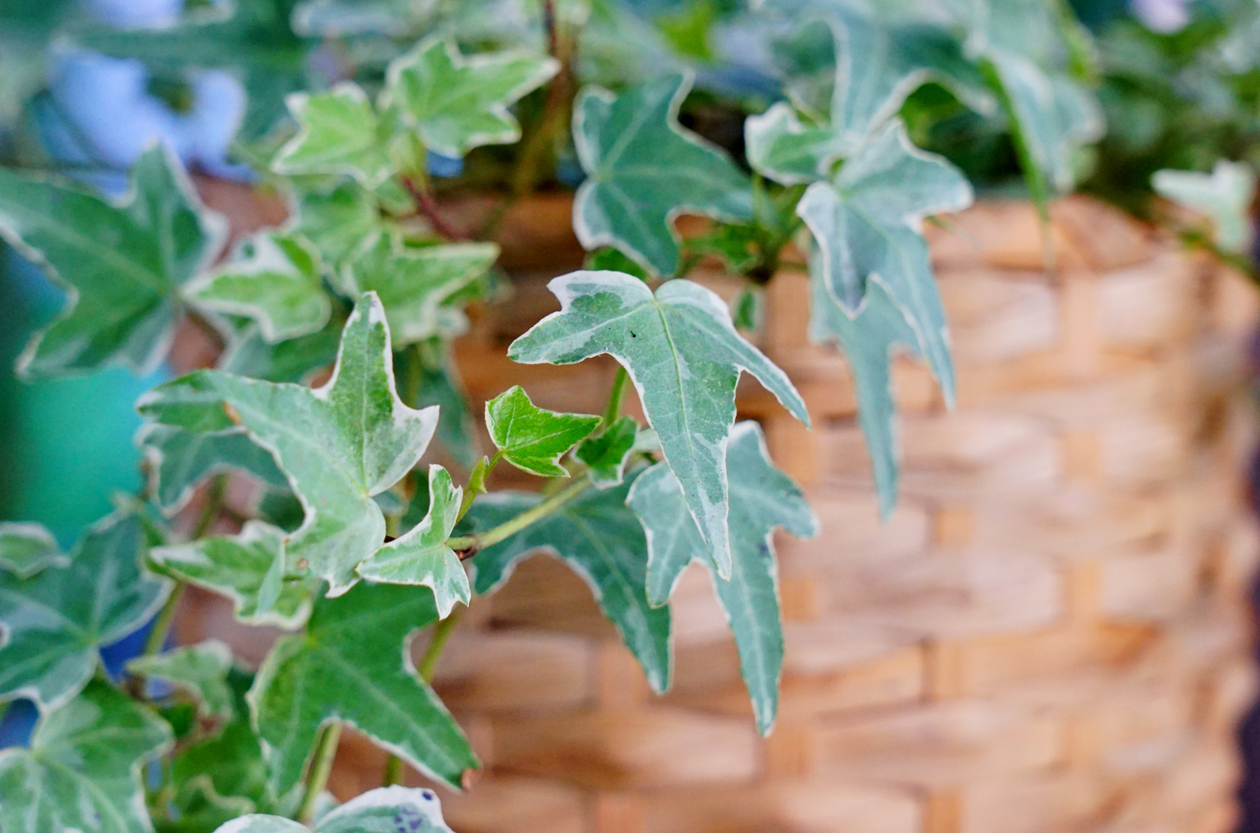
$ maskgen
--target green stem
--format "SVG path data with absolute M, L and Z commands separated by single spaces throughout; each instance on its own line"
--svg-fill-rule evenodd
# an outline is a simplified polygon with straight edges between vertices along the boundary
M 560 508 L 579 495 L 589 487 L 591 482 L 588 473 L 583 473 L 562 490 L 548 497 L 536 506 L 516 516 L 508 521 L 481 534 L 447 539 L 446 545 L 457 552 L 465 552 L 490 546 L 506 539 Z
M 601 422 L 596 431 L 602 430 L 608 427 L 617 420 L 621 411 L 626 385 L 629 380 L 629 375 L 624 366 L 619 366 L 610 391 L 608 402 L 602 415 Z
M 177 581 L 168 598 L 157 617 L 145 643 L 144 655 L 152 655 L 158 653 L 164 645 L 174 620 L 175 614 L 186 588 L 186 583 L 182 581 Z
M 417 669 L 420 676 L 426 683 L 431 683 L 441 654 L 458 622 L 461 608 L 455 608 L 447 618 L 439 621 L 434 627 L 430 641 Z M 387 758 L 382 786 L 402 785 L 404 773 L 402 761 L 397 755 L 391 754 Z
M 342 729 L 341 724 L 334 722 L 325 726 L 321 732 L 313 758 L 307 775 L 303 797 L 295 818 L 298 822 L 309 825 L 313 822 L 319 797 L 326 786 L 331 772 Z

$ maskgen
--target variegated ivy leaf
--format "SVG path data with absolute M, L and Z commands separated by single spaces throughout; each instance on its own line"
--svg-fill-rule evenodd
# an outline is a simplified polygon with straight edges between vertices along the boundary
M 516 385 L 489 401 L 485 407 L 485 422 L 492 441 L 506 460 L 521 470 L 544 477 L 568 477 L 568 471 L 559 465 L 560 458 L 595 429 L 601 420 L 598 416 L 554 412 L 535 406 L 521 386 Z
M 426 586 L 432 589 L 440 618 L 448 616 L 456 601 L 468 605 L 471 600 L 471 588 L 460 558 L 446 543 L 457 521 L 463 495 L 462 487 L 454 486 L 450 474 L 441 466 L 431 465 L 428 478 L 429 508 L 424 518 L 406 534 L 385 545 L 358 566 L 357 571 L 361 577 L 382 583 Z
M 493 243 L 461 243 L 411 248 L 394 235 L 383 235 L 344 266 L 342 272 L 342 289 L 352 295 L 375 291 L 383 305 L 396 348 L 444 334 L 447 318 L 442 305 L 455 294 L 483 276 L 498 258 L 499 248 Z
M 819 278 L 811 278 L 811 339 L 818 343 L 835 343 L 843 348 L 852 375 L 858 402 L 858 416 L 869 451 L 882 516 L 886 519 L 896 504 L 900 452 L 896 426 L 896 402 L 892 386 L 891 365 L 895 352 L 900 350 L 914 356 L 922 356 L 922 336 L 903 308 L 892 297 L 880 276 L 874 276 L 870 281 L 863 306 L 857 317 L 850 317 L 837 303 Z M 942 387 L 952 392 L 952 377 L 941 381 Z
M 40 719 L 28 748 L 11 748 L 0 751 L 0 825 L 6 833 L 145 833 L 152 830 L 140 777 L 141 765 L 171 745 L 171 728 L 149 710 L 101 680 L 92 680 L 77 697 Z
M 1253 233 L 1253 223 L 1250 209 L 1256 193 L 1256 175 L 1248 165 L 1219 159 L 1210 175 L 1191 171 L 1159 170 L 1152 176 L 1152 186 L 1158 194 L 1209 219 L 1212 224 L 1212 236 L 1216 246 L 1223 251 L 1240 254 L 1246 253 L 1250 246 Z
M 140 156 L 132 170 L 130 192 L 117 204 L 75 186 L 0 169 L 0 236 L 39 264 L 70 292 L 71 299 L 64 315 L 35 338 L 18 363 L 20 372 L 29 375 L 96 371 L 114 363 L 145 373 L 165 355 L 180 309 L 179 288 L 211 262 L 222 246 L 227 227 L 220 217 L 203 210 L 177 160 L 157 145 Z
M 671 620 L 669 608 L 650 606 L 646 594 L 648 551 L 642 527 L 624 501 L 639 470 L 627 475 L 625 484 L 605 490 L 589 490 L 510 538 L 480 550 L 470 561 L 474 574 L 474 588 L 479 595 L 492 592 L 506 580 L 519 562 L 537 552 L 549 552 L 561 559 L 585 580 L 600 606 L 638 660 L 655 692 L 664 692 L 670 685 L 672 662 L 670 639 Z M 538 505 L 542 498 L 532 493 L 500 491 L 476 500 L 466 519 L 475 532 L 490 529 Z
M 271 165 L 275 172 L 283 175 L 328 174 L 353 176 L 368 187 L 374 187 L 385 181 L 398 168 L 389 148 L 388 135 L 367 96 L 357 84 L 345 81 L 328 92 L 315 94 L 297 93 L 287 99 L 288 108 L 301 128 L 279 151 Z
M 727 452 L 729 468 L 740 473 L 731 482 L 733 566 L 729 581 L 712 574 L 714 588 L 735 639 L 758 727 L 763 734 L 768 734 L 775 721 L 784 647 L 777 584 L 777 565 L 773 545 L 773 530 L 780 526 L 799 537 L 809 537 L 817 533 L 817 521 L 798 487 L 771 463 L 759 426 L 752 421 L 735 426 Z M 694 560 L 703 561 L 712 573 L 712 564 L 701 556 L 704 540 L 687 510 L 680 485 L 668 467 L 657 463 L 636 480 L 627 500 L 643 524 L 649 547 L 647 590 L 652 605 L 666 605 L 682 572 Z
M 155 541 L 152 532 L 137 515 L 113 515 L 94 525 L 79 542 L 65 566 L 50 566 L 28 579 L 0 571 L 0 701 L 23 697 L 35 700 L 43 712 L 56 709 L 80 690 L 96 669 L 99 647 L 110 644 L 139 629 L 162 604 L 170 590 L 170 582 L 141 572 L 140 558 Z
M 164 653 L 140 656 L 127 662 L 127 669 L 130 673 L 162 680 L 193 695 L 198 701 L 201 716 L 231 719 L 234 712 L 232 692 L 227 679 L 232 663 L 232 652 L 226 644 L 216 639 L 192 645 L 180 647 Z
M 461 157 L 473 148 L 483 145 L 513 143 L 520 139 L 520 125 L 507 109 L 522 97 L 543 84 L 560 69 L 554 58 L 517 51 L 507 51 L 464 57 L 451 37 L 435 36 L 422 41 L 413 51 L 389 65 L 381 109 L 394 109 L 404 123 L 417 129 L 428 149 L 446 156 Z
M 324 371 L 334 363 L 338 352 L 344 321 L 335 316 L 320 332 L 277 343 L 268 343 L 255 324 L 251 322 L 231 337 L 227 348 L 219 359 L 218 368 L 229 373 L 274 382 L 304 383 Z
M 240 429 L 214 433 L 198 433 L 162 425 L 151 424 L 143 426 L 135 440 L 150 464 L 150 477 L 156 503 L 168 515 L 177 512 L 192 498 L 196 485 L 209 476 L 233 470 L 249 473 L 271 489 L 287 489 L 288 483 L 269 452 L 257 445 Z
M 679 241 L 672 223 L 678 214 L 700 214 L 733 221 L 751 219 L 753 209 L 749 180 L 725 152 L 677 124 L 678 109 L 691 86 L 690 78 L 675 73 L 631 88 L 619 95 L 594 87 L 585 87 L 576 100 L 573 132 L 577 153 L 587 178 L 578 190 L 574 205 L 574 228 L 585 249 L 614 245 L 656 275 L 672 276 L 679 268 Z
M 0 570 L 6 570 L 23 579 L 27 579 L 49 566 L 64 566 L 67 560 L 52 535 L 41 524 L 28 522 L 0 522 Z
M 295 201 L 293 230 L 313 243 L 328 264 L 336 270 L 360 252 L 365 246 L 373 243 L 382 226 L 380 205 L 375 195 L 357 182 L 343 181 L 330 191 L 313 190 L 302 193 Z
M 471 749 L 453 718 L 413 667 L 407 647 L 414 632 L 438 619 L 432 593 L 424 588 L 361 583 L 340 598 L 326 598 L 317 604 L 304 634 L 281 638 L 262 665 L 249 696 L 258 730 L 268 745 L 276 794 L 283 794 L 299 781 L 321 726 L 333 721 L 345 722 L 437 780 L 458 788 L 466 771 L 478 766 Z
M 246 379 L 219 371 L 199 371 L 166 384 L 143 396 L 138 406 L 143 414 L 154 421 L 195 431 L 218 432 L 240 424 L 255 442 L 272 452 L 303 505 L 306 520 L 286 544 L 290 568 L 305 569 L 329 582 L 329 594 L 338 596 L 359 580 L 353 569 L 381 545 L 385 532 L 384 516 L 371 496 L 384 492 L 410 471 L 428 446 L 437 422 L 437 408 L 415 411 L 400 401 L 395 391 L 390 335 L 381 303 L 374 293 L 363 295 L 346 324 L 332 378 L 320 389 Z
M 582 441 L 575 449 L 574 456 L 589 467 L 589 474 L 592 481 L 598 488 L 609 488 L 620 484 L 624 478 L 625 467 L 636 447 L 636 441 L 639 436 L 639 427 L 634 417 L 622 416 L 601 432 Z
M 242 242 L 228 263 L 188 286 L 186 296 L 200 307 L 215 312 L 247 317 L 256 321 L 264 338 L 272 343 L 316 332 L 323 328 L 331 316 L 332 304 L 323 287 L 318 253 L 309 241 L 299 235 L 264 232 Z
M 420 345 L 420 350 L 395 354 L 399 378 L 412 381 L 404 383 L 403 388 L 417 391 L 417 400 L 411 404 L 417 408 L 437 405 L 440 409 L 435 438 L 456 463 L 470 471 L 481 456 L 478 445 L 477 428 L 472 417 L 471 408 L 448 342 L 435 339 Z
M 394 833 L 453 833 L 443 820 L 439 799 L 432 790 L 392 786 L 372 790 L 357 797 L 321 817 L 314 827 L 314 833 Z M 310 833 L 306 826 L 280 816 L 266 815 L 250 815 L 232 821 L 220 827 L 215 833 Z
M 731 560 L 728 527 L 728 478 L 725 449 L 735 418 L 735 388 L 741 372 L 751 372 L 795 417 L 808 424 L 806 406 L 786 374 L 734 330 L 727 305 L 713 292 L 687 280 L 673 280 L 662 285 L 655 294 L 640 280 L 617 272 L 578 272 L 555 279 L 548 286 L 561 302 L 562 310 L 546 317 L 509 347 L 509 358 L 522 363 L 570 364 L 601 354 L 611 355 L 628 370 L 650 423 L 658 435 L 665 458 L 683 486 L 689 510 L 699 526 L 720 574 L 730 576 Z
M 746 152 L 749 163 L 757 172 L 770 179 L 787 185 L 809 183 L 826 176 L 832 163 L 851 150 L 848 142 L 829 125 L 807 125 L 802 122 L 791 105 L 780 101 L 761 115 L 749 117 L 745 123 Z

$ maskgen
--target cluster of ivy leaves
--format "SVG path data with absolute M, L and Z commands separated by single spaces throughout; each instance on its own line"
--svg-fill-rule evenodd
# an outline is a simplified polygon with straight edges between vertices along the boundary
M 395 27 L 402 4 L 248 0 L 231 9 L 199 8 L 181 25 L 150 33 L 79 33 L 103 50 L 171 61 L 237 60 L 253 98 L 246 131 L 285 138 L 254 145 L 262 175 L 291 195 L 291 219 L 226 247 L 224 220 L 201 206 L 178 161 L 156 146 L 135 163 L 128 194 L 116 201 L 61 179 L 0 169 L 0 234 L 69 291 L 68 308 L 23 354 L 18 372 L 37 376 L 156 366 L 181 326 L 198 326 L 226 346 L 216 365 L 159 386 L 138 401 L 149 482 L 65 554 L 33 523 L 0 526 L 0 701 L 29 697 L 42 712 L 31 747 L 0 752 L 0 828 L 12 833 L 216 830 L 233 833 L 376 830 L 385 818 L 412 830 L 445 830 L 434 793 L 383 787 L 332 811 L 323 789 L 342 725 L 349 725 L 436 782 L 458 789 L 478 764 L 467 738 L 410 657 L 415 634 L 432 626 L 431 649 L 461 607 L 501 586 L 521 560 L 548 551 L 580 574 L 657 691 L 669 689 L 672 671 L 670 596 L 684 568 L 701 563 L 730 622 L 759 730 L 774 727 L 783 654 L 773 533 L 814 534 L 818 525 L 800 490 L 772 463 L 758 425 L 736 420 L 736 386 L 750 373 L 795 417 L 808 424 L 806 405 L 788 377 L 745 336 L 758 293 L 793 240 L 810 253 L 811 335 L 848 355 L 884 512 L 895 502 L 897 455 L 890 363 L 897 349 L 923 358 L 952 402 L 954 381 L 945 320 L 920 227 L 926 217 L 967 207 L 973 190 L 955 166 L 914 146 L 899 115 L 908 96 L 932 81 L 979 108 L 1007 113 L 1036 193 L 1069 184 L 1072 150 L 1095 132 L 1089 100 L 1071 77 L 1069 40 L 1050 25 L 1046 49 L 1019 49 L 1008 4 L 970 0 L 935 17 L 905 9 L 773 2 L 760 10 L 782 86 L 781 100 L 743 122 L 742 158 L 681 125 L 680 112 L 694 86 L 691 71 L 627 74 L 619 85 L 581 85 L 559 122 L 571 124 L 572 158 L 581 171 L 572 220 L 590 267 L 550 282 L 560 307 L 508 347 L 512 361 L 563 366 L 606 354 L 620 365 L 603 414 L 547 411 L 516 386 L 487 403 L 482 419 L 495 451 L 483 457 L 451 355 L 469 303 L 487 299 L 496 283 L 497 245 L 450 226 L 426 168 L 430 153 L 459 158 L 488 146 L 548 147 L 521 140 L 520 101 L 546 97 L 540 131 L 582 68 L 534 43 L 473 50 L 477 29 L 447 31 L 459 13 L 431 22 L 373 78 L 310 89 L 305 54 L 319 26 Z M 238 668 L 218 641 L 165 650 L 163 640 L 183 588 L 192 584 L 230 599 L 238 620 L 285 629 L 256 673 Z M 136 631 L 157 614 L 155 630 L 123 689 L 102 674 L 98 649 Z M 706 257 L 749 279 L 736 310 L 686 274 Z M 229 474 L 255 480 L 259 499 L 213 530 Z M 487 477 L 503 463 L 547 481 L 539 492 L 487 491 Z M 601 12 L 575 4 L 547 5 L 554 42 Z M 672 223 L 680 213 L 709 217 L 710 232 L 684 241 Z M 647 424 L 620 413 L 627 386 L 636 389 Z M 425 458 L 436 438 L 450 468 Z M 290 126 L 273 126 L 282 99 Z

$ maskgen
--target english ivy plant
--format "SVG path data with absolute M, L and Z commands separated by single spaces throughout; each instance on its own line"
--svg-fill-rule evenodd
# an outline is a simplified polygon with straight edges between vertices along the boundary
M 428 682 L 461 610 L 501 587 L 521 560 L 548 551 L 580 575 L 657 692 L 668 690 L 673 672 L 670 595 L 693 560 L 706 568 L 735 640 L 759 731 L 773 729 L 784 651 L 773 534 L 814 535 L 819 527 L 801 490 L 774 464 L 758 424 L 739 420 L 736 389 L 746 373 L 808 426 L 808 406 L 787 374 L 753 343 L 760 289 L 805 254 L 811 290 L 810 336 L 847 354 L 883 512 L 895 505 L 898 456 L 890 363 L 898 349 L 925 361 L 952 403 L 955 382 L 946 322 L 921 229 L 928 218 L 968 207 L 973 187 L 952 163 L 915 145 L 903 116 L 918 90 L 931 84 L 990 118 L 1006 117 L 1036 199 L 1070 184 L 1074 149 L 1095 134 L 1090 102 L 1071 72 L 1072 29 L 1038 0 L 1019 0 L 1049 22 L 1026 52 L 1005 3 L 958 2 L 930 12 L 903 4 L 765 2 L 737 12 L 764 37 L 770 96 L 728 95 L 683 55 L 642 43 L 638 61 L 608 47 L 621 12 L 614 5 L 520 1 L 519 27 L 500 21 L 501 4 L 371 4 L 254 1 L 197 6 L 166 30 L 115 32 L 72 26 L 66 37 L 113 54 L 145 58 L 156 73 L 192 64 L 235 67 L 250 97 L 237 148 L 258 183 L 289 197 L 290 217 L 227 245 L 224 219 L 203 206 L 176 156 L 157 144 L 136 159 L 125 195 L 110 198 L 77 181 L 15 169 L 0 170 L 0 235 L 69 291 L 65 311 L 26 351 L 17 370 L 31 377 L 161 365 L 176 332 L 195 330 L 222 349 L 211 366 L 160 384 L 139 399 L 144 485 L 64 553 L 46 529 L 22 519 L 0 525 L 0 700 L 33 699 L 41 714 L 30 748 L 0 752 L 0 824 L 7 833 L 447 831 L 435 792 L 398 787 L 407 767 L 452 790 L 467 786 L 479 765 L 468 739 Z M 588 267 L 550 281 L 560 308 L 510 343 L 514 362 L 563 366 L 606 355 L 618 365 L 600 414 L 547 410 L 510 382 L 484 406 L 484 438 L 459 378 L 453 346 L 475 309 L 502 297 L 497 229 L 508 210 L 536 187 L 574 187 L 572 228 L 589 253 Z M 189 584 L 226 597 L 239 621 L 283 630 L 259 668 L 247 669 L 221 641 L 173 645 L 170 630 Z M 326 788 L 343 727 L 352 726 L 390 754 L 382 786 L 338 807 Z M 148 626 L 144 650 L 117 679 L 104 673 L 99 650 Z M 746 283 L 733 309 L 692 273 L 717 264 Z M 448 193 L 461 189 L 497 193 L 485 217 L 454 212 Z M 736 136 L 705 133 L 697 101 L 738 115 Z M 539 481 L 536 490 L 492 489 L 501 463 Z M 679 215 L 701 217 L 702 231 L 681 233 Z M 632 386 L 645 418 L 622 412 Z M 312 67 L 351 62 L 320 78 Z

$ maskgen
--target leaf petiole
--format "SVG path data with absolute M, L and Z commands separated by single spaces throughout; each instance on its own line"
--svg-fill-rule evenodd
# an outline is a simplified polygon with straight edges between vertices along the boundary
M 496 527 L 476 535 L 448 538 L 446 545 L 460 554 L 461 559 L 467 559 L 480 549 L 503 541 L 565 505 L 586 490 L 592 483 L 588 472 L 584 472 L 563 489 L 548 497 L 537 505 Z

